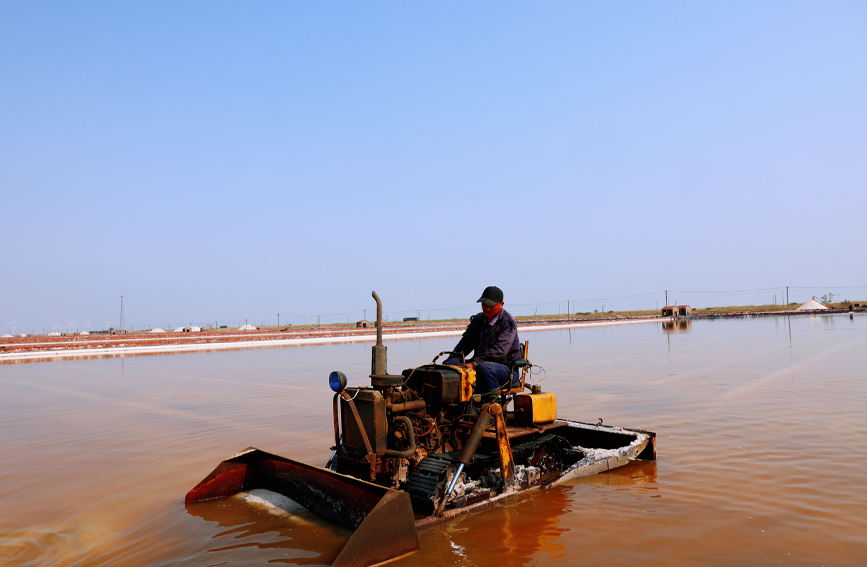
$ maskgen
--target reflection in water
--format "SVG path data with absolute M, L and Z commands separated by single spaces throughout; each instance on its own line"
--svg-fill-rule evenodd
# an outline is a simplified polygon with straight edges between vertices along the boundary
M 692 325 L 693 321 L 690 319 L 674 319 L 662 322 L 662 329 L 666 332 L 688 332 L 692 330 Z
M 566 486 L 573 486 L 586 484 L 596 486 L 628 486 L 634 489 L 639 493 L 649 490 L 659 490 L 656 484 L 657 474 L 657 462 L 635 461 L 626 466 L 610 471 L 607 474 L 581 478 L 570 481 Z
M 548 491 L 541 500 L 544 504 L 544 508 L 535 507 L 531 510 L 524 509 L 534 495 L 528 495 L 504 507 L 492 520 L 500 524 L 499 528 L 502 534 L 502 543 L 498 551 L 505 554 L 508 559 L 503 564 L 511 567 L 525 564 L 533 555 L 538 553 L 547 555 L 549 559 L 562 558 L 565 547 L 557 541 L 568 530 L 560 528 L 560 517 L 569 510 L 569 499 L 564 490 L 557 488 Z
M 666 333 L 667 342 L 668 360 L 670 365 L 672 360 L 671 341 L 671 334 L 681 332 L 690 332 L 692 328 L 692 319 L 671 319 L 661 322 L 661 327 L 664 333 Z
M 567 488 L 555 487 L 518 496 L 503 504 L 427 531 L 420 533 L 421 550 L 414 556 L 398 563 L 403 566 L 418 565 L 446 565 L 477 566 L 498 565 L 504 567 L 516 567 L 529 564 L 535 558 L 542 558 L 546 561 L 564 558 L 565 548 L 561 540 L 569 530 L 560 526 L 562 516 L 569 513 L 571 499 Z M 487 542 L 480 549 L 479 542 Z

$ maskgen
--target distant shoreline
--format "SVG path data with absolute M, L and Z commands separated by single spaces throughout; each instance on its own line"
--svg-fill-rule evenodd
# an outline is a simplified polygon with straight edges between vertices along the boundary
M 179 333 L 151 334 L 146 331 L 121 335 L 90 335 L 70 337 L 26 337 L 32 341 L 0 344 L 0 363 L 31 362 L 77 358 L 94 358 L 259 348 L 320 345 L 359 342 L 376 342 L 376 328 L 352 329 L 334 329 L 324 328 L 316 331 L 309 330 L 281 332 L 255 331 L 224 333 Z M 466 327 L 462 325 L 416 325 L 412 327 L 384 328 L 383 334 L 384 341 L 460 336 Z M 643 317 L 639 318 L 613 318 L 604 320 L 576 321 L 518 325 L 519 332 L 554 330 L 668 321 L 663 317 Z
M 356 328 L 344 324 L 319 327 L 288 327 L 283 329 L 267 328 L 250 331 L 224 330 L 206 330 L 202 332 L 122 332 L 118 334 L 78 334 L 50 337 L 46 335 L 0 338 L 0 364 L 72 359 L 181 353 L 223 350 L 317 345 L 375 341 L 376 327 Z M 638 314 L 605 316 L 595 314 L 590 318 L 518 317 L 519 331 L 526 332 L 669 321 L 674 319 L 657 315 Z M 383 329 L 383 337 L 386 341 L 456 336 L 462 334 L 465 328 L 465 321 L 455 321 L 386 323 Z M 827 310 L 813 311 L 746 310 L 738 311 L 693 312 L 691 316 L 678 321 L 701 319 L 829 314 L 848 313 L 848 309 L 832 308 Z M 865 308 L 861 307 L 854 312 L 864 312 Z

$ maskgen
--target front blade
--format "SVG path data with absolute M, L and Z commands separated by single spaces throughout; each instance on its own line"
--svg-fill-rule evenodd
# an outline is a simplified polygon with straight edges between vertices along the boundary
M 185 503 L 189 503 L 229 496 L 239 492 L 262 488 L 282 494 L 330 521 L 356 530 L 333 565 L 337 567 L 360 567 L 384 563 L 417 550 L 419 546 L 410 499 L 407 493 L 386 488 L 375 484 L 265 452 L 254 448 L 249 448 L 225 461 L 185 496 Z

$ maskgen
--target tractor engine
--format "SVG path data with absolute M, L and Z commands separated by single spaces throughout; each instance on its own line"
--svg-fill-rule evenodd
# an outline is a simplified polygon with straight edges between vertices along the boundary
M 582 453 L 563 438 L 533 427 L 556 420 L 556 402 L 553 394 L 544 394 L 536 387 L 531 395 L 519 394 L 521 390 L 503 389 L 498 403 L 474 404 L 475 371 L 463 363 L 463 353 L 442 352 L 429 364 L 405 370 L 399 376 L 386 373 L 386 348 L 382 343 L 381 302 L 374 291 L 377 304 L 377 342 L 372 351 L 371 386 L 348 388 L 346 377 L 340 372 L 332 372 L 329 382 L 334 393 L 334 452 L 327 467 L 337 472 L 409 493 L 416 513 L 441 515 L 445 506 L 462 507 L 497 494 L 540 483 L 554 477 L 582 458 Z M 511 445 L 507 420 L 524 431 L 516 432 L 521 441 Z M 460 364 L 437 364 L 443 354 L 461 358 Z M 527 346 L 524 342 L 518 367 L 530 365 L 526 358 Z M 508 415 L 503 409 L 514 398 L 515 411 Z
M 371 480 L 379 484 L 393 488 L 403 487 L 407 481 L 409 472 L 429 454 L 460 451 L 466 437 L 477 419 L 479 409 L 472 406 L 473 386 L 475 382 L 475 371 L 462 366 L 431 364 L 408 370 L 397 376 L 371 375 L 372 387 L 358 388 L 346 388 L 339 397 L 339 429 L 343 437 L 337 444 L 335 459 L 337 472 Z

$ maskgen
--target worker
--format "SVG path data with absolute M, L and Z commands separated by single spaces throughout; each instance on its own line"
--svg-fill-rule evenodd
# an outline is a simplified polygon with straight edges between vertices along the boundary
M 488 286 L 484 291 L 478 302 L 482 304 L 482 312 L 472 317 L 461 339 L 452 351 L 456 354 L 463 354 L 465 359 L 472 351 L 474 356 L 467 363 L 468 368 L 476 370 L 476 384 L 475 393 L 481 395 L 483 403 L 496 400 L 498 389 L 520 385 L 519 369 L 513 363 L 521 358 L 516 320 L 504 308 L 503 291 L 495 286 Z M 445 364 L 460 365 L 461 359 L 457 355 L 446 359 Z

